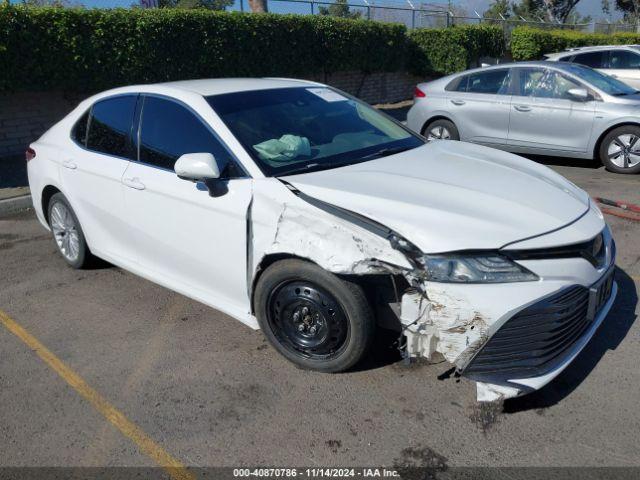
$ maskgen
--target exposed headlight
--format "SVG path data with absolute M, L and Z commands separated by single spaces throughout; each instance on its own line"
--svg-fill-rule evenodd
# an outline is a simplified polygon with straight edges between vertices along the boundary
M 504 256 L 497 254 L 475 255 L 459 254 L 444 255 L 423 255 L 422 260 L 429 281 L 440 282 L 467 283 L 501 283 L 531 281 L 537 280 L 538 276 Z

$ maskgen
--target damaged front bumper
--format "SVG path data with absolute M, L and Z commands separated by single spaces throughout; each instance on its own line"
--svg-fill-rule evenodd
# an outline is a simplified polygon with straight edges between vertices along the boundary
M 612 254 L 608 265 L 599 270 L 592 268 L 582 259 L 565 259 L 530 262 L 527 266 L 538 274 L 543 280 L 536 282 L 493 285 L 476 284 L 472 285 L 426 282 L 421 290 L 408 291 L 402 298 L 401 317 L 408 356 L 432 359 L 439 354 L 455 366 L 459 373 L 477 382 L 478 401 L 490 401 L 518 396 L 541 388 L 563 371 L 586 345 L 608 313 L 617 293 L 617 286 L 614 281 L 614 259 Z M 574 272 L 572 277 L 565 272 Z

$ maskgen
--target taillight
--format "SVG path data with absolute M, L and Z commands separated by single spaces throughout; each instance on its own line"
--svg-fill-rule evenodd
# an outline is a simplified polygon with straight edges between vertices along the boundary
M 28 148 L 25 153 L 25 157 L 27 162 L 31 160 L 36 157 L 36 153 L 34 149 L 30 148 Z
M 426 97 L 425 93 L 417 87 L 415 87 L 414 92 L 414 98 L 422 98 Z

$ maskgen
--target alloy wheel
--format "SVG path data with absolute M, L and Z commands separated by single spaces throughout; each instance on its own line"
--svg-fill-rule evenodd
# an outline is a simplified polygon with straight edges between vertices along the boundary
M 429 130 L 427 138 L 429 140 L 435 140 L 439 139 L 446 140 L 451 140 L 451 135 L 449 131 L 446 127 L 442 126 L 435 126 Z
M 633 134 L 624 134 L 618 136 L 612 140 L 608 147 L 607 154 L 610 161 L 615 165 L 621 168 L 631 168 L 639 164 L 640 164 L 640 144 L 638 136 Z
M 51 228 L 58 248 L 62 255 L 70 262 L 74 262 L 78 259 L 80 252 L 80 239 L 77 226 L 73 216 L 71 212 L 67 206 L 60 202 L 56 202 L 51 208 L 50 219 Z

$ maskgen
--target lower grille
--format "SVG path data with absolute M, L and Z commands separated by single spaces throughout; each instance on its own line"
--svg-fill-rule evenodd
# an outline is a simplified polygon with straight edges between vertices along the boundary
M 491 383 L 505 384 L 508 379 L 533 377 L 544 375 L 564 360 L 564 355 L 571 347 L 590 327 L 592 321 L 588 319 L 589 289 L 582 286 L 572 286 L 522 310 L 510 319 L 494 334 L 464 370 L 464 375 L 478 381 L 485 381 Z

